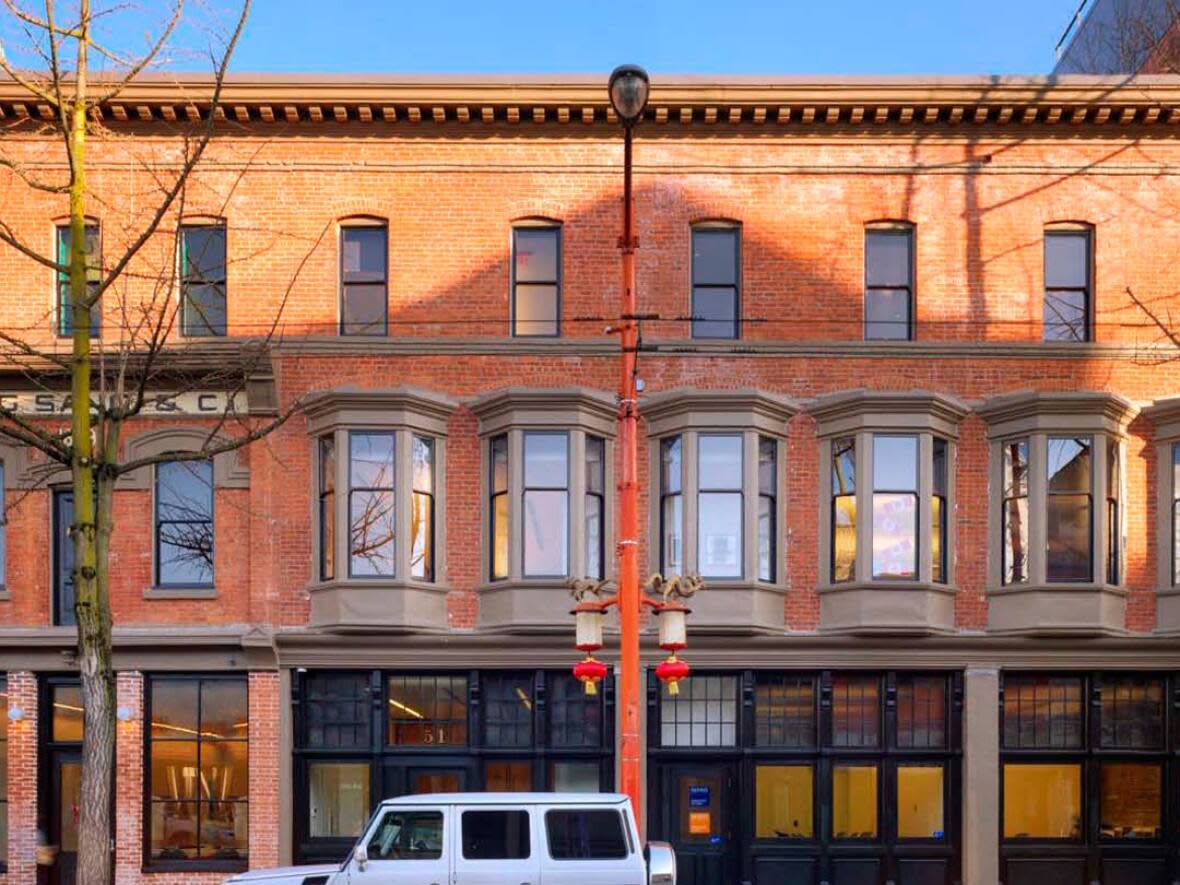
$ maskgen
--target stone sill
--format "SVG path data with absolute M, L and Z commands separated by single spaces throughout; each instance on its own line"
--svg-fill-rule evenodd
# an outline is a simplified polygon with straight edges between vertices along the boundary
M 994 635 L 1035 636 L 1039 635 L 1078 636 L 1126 635 L 1125 620 L 1128 588 L 1096 582 L 1080 584 L 1053 583 L 999 587 L 988 590 L 988 633 Z
M 215 587 L 164 587 L 154 586 L 145 589 L 142 594 L 143 598 L 149 600 L 205 600 L 217 598 L 219 594 Z
M 831 635 L 886 635 L 919 636 L 946 635 L 955 633 L 954 601 L 957 592 L 953 586 L 932 583 L 896 581 L 862 582 L 820 586 L 817 590 L 820 600 L 820 633 Z
M 375 579 L 371 580 L 344 579 L 313 584 L 308 589 L 311 605 L 308 626 L 338 632 L 445 632 L 448 628 L 446 616 L 446 596 L 449 590 L 445 585 L 409 580 Z

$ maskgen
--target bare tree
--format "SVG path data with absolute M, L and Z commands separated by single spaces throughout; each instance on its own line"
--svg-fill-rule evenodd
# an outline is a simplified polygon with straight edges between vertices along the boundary
M 201 263 L 201 255 L 181 256 L 180 222 L 206 151 L 225 123 L 219 105 L 229 63 L 244 27 L 251 0 L 222 28 L 188 25 L 184 0 L 140 7 L 117 4 L 99 11 L 87 0 L 44 0 L 34 9 L 17 0 L 2 0 L 10 20 L 4 34 L 16 34 L 19 46 L 0 38 L 0 70 L 27 95 L 33 112 L 15 126 L 1 148 L 0 175 L 8 178 L 10 207 L 22 186 L 39 205 L 59 203 L 68 224 L 60 235 L 60 250 L 47 253 L 17 221 L 0 210 L 0 243 L 59 278 L 60 304 L 34 327 L 0 329 L 0 359 L 46 389 L 69 389 L 71 407 L 58 423 L 39 421 L 15 405 L 0 405 L 0 438 L 39 452 L 45 476 L 68 471 L 74 499 L 73 541 L 78 655 L 85 721 L 77 881 L 97 885 L 110 882 L 111 795 L 115 730 L 109 554 L 113 531 L 112 494 L 118 477 L 165 462 L 212 463 L 214 458 L 266 437 L 300 407 L 298 402 L 261 419 L 241 409 L 247 382 L 265 366 L 281 313 L 280 305 L 269 330 L 211 368 L 192 346 L 178 344 L 175 330 L 182 308 L 206 323 L 225 322 L 205 315 L 206 302 L 182 305 L 176 295 L 184 269 Z M 133 142 L 104 121 L 116 101 L 137 81 L 165 63 L 175 63 L 180 35 L 200 32 L 213 70 L 201 94 L 181 97 L 188 114 L 171 128 L 175 138 L 135 156 Z M 203 441 L 193 450 L 127 459 L 121 452 L 122 433 L 129 423 L 197 391 L 217 391 L 223 407 L 202 425 Z M 185 570 L 211 569 L 211 526 L 184 516 L 192 503 L 180 494 L 168 537 Z M 136 186 L 119 207 L 110 187 L 92 186 L 88 173 L 89 146 L 114 142 L 131 159 Z M 133 49 L 122 48 L 110 20 L 131 15 L 122 32 L 141 32 L 153 18 L 151 36 Z M 101 256 L 90 213 L 104 216 Z M 28 144 L 50 145 L 30 162 Z M 108 223 L 123 208 L 124 223 Z
M 1095 0 L 1083 20 L 1080 8 L 1078 29 L 1066 49 L 1058 69 L 1062 73 L 1125 74 L 1147 73 L 1164 74 L 1180 72 L 1180 35 L 1177 28 L 1177 19 L 1180 15 L 1180 0 Z

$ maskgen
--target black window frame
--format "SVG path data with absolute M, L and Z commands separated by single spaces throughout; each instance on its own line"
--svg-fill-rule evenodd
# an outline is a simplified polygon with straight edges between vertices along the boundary
M 190 460 L 163 461 L 155 465 L 153 472 L 153 518 L 154 586 L 163 589 L 208 589 L 216 587 L 216 471 L 212 461 Z M 162 565 L 163 525 L 201 525 L 208 524 L 210 571 L 209 581 L 172 582 L 163 580 Z M 163 519 L 161 515 L 160 469 L 166 465 L 176 464 L 203 468 L 208 474 L 208 491 L 209 519 Z
M 181 333 L 185 337 L 195 338 L 226 337 L 228 327 L 228 288 L 227 284 L 228 246 L 227 224 L 223 220 L 214 222 L 195 222 L 182 224 L 179 231 L 181 239 L 179 254 L 180 264 Z M 221 236 L 222 259 L 220 276 L 208 277 L 189 273 L 187 237 L 190 231 L 204 231 L 215 232 Z M 222 325 L 215 329 L 198 309 L 195 317 L 190 318 L 190 305 L 189 288 L 193 285 L 220 287 L 220 296 L 222 315 Z M 204 327 L 204 332 L 197 327 Z
M 388 335 L 389 325 L 389 252 L 390 244 L 388 223 L 381 219 L 354 218 L 339 224 L 338 245 L 338 256 L 339 317 L 338 332 L 341 337 L 380 337 Z M 357 230 L 371 231 L 379 229 L 384 239 L 384 272 L 379 279 L 375 275 L 371 279 L 362 274 L 363 279 L 348 279 L 345 267 L 345 240 L 349 232 Z M 381 285 L 384 291 L 383 318 L 379 329 L 375 328 L 371 331 L 351 331 L 347 316 L 346 306 L 348 291 L 350 285 L 364 286 Z
M 293 719 L 292 763 L 294 771 L 294 850 L 296 863 L 340 861 L 356 841 L 353 837 L 310 837 L 310 770 L 315 763 L 364 763 L 368 765 L 370 810 L 377 808 L 392 772 L 428 769 L 464 772 L 466 789 L 480 789 L 490 768 L 500 763 L 526 766 L 533 791 L 557 788 L 555 765 L 578 764 L 596 770 L 600 790 L 610 790 L 614 783 L 615 727 L 613 678 L 608 675 L 594 696 L 588 696 L 569 670 L 353 669 L 293 670 L 291 684 Z M 465 738 L 457 743 L 388 743 L 390 680 L 404 677 L 461 679 L 463 685 Z M 503 675 L 526 680 L 531 687 L 530 746 L 491 746 L 486 738 L 486 679 Z M 350 746 L 315 744 L 310 740 L 316 680 L 349 680 L 355 690 L 343 699 L 342 709 L 350 718 L 348 728 L 356 728 L 356 716 L 367 717 L 367 737 L 358 734 Z M 321 729 L 331 722 L 321 717 L 316 721 Z M 584 726 L 584 735 L 573 733 Z
M 915 253 L 916 237 L 913 223 L 900 222 L 881 222 L 867 225 L 864 230 L 864 281 L 863 333 L 865 341 L 911 341 L 916 339 L 915 277 L 916 263 Z M 905 238 L 908 256 L 907 269 L 907 279 L 904 285 L 876 285 L 871 280 L 868 243 L 871 237 L 882 237 Z M 898 323 L 869 320 L 869 302 L 875 293 L 904 290 L 906 294 L 907 317 L 904 336 L 871 333 L 878 326 L 894 326 Z
M 742 330 L 742 229 L 739 222 L 699 222 L 690 228 L 690 276 L 691 338 L 703 340 L 740 340 Z M 698 236 L 707 237 L 730 237 L 733 242 L 734 263 L 732 283 L 702 283 L 697 280 L 696 244 Z M 711 324 L 721 325 L 725 320 L 703 319 L 698 311 L 697 294 L 698 288 L 718 292 L 731 290 L 733 301 L 733 317 L 731 334 L 705 334 L 702 327 Z
M 247 855 L 242 859 L 224 860 L 203 858 L 183 859 L 156 859 L 151 856 L 152 829 L 151 754 L 153 740 L 169 740 L 153 737 L 151 733 L 152 687 L 157 682 L 197 682 L 198 716 L 198 732 L 200 720 L 201 686 L 207 682 L 241 682 L 246 688 L 247 724 L 249 720 L 250 689 L 248 675 L 244 673 L 169 673 L 145 673 L 143 684 L 143 791 L 142 867 L 145 872 L 223 872 L 232 873 L 245 871 L 249 865 L 249 841 L 247 837 Z M 247 784 L 246 798 L 234 800 L 218 800 L 245 807 L 247 818 L 247 834 L 249 830 L 251 795 Z M 238 741 L 246 744 L 247 771 L 249 770 L 250 748 L 250 730 L 247 725 L 245 740 Z M 200 758 L 201 734 L 181 740 L 192 740 L 198 744 L 198 767 Z M 199 822 L 200 806 L 208 803 L 197 800 Z M 201 836 L 198 825 L 197 839 Z
M 1093 317 L 1094 313 L 1094 228 L 1086 224 L 1045 228 L 1043 235 L 1043 279 L 1042 342 L 1049 344 L 1089 343 L 1094 341 Z M 1048 281 L 1048 241 L 1054 238 L 1081 238 L 1085 240 L 1086 253 L 1085 262 L 1085 287 L 1069 286 L 1049 286 Z M 1056 297 L 1061 294 L 1081 292 L 1083 301 L 1082 336 L 1073 338 L 1049 337 L 1048 332 L 1049 327 L 1069 329 L 1071 324 L 1061 320 L 1046 322 L 1045 315 L 1050 308 L 1050 296 Z
M 1161 671 L 1015 671 L 1001 672 L 998 712 L 1000 736 L 999 795 L 999 832 L 1002 864 L 1031 859 L 1066 858 L 1085 867 L 1087 880 L 1097 880 L 1104 860 L 1115 857 L 1162 858 L 1170 851 L 1178 821 L 1172 793 L 1180 765 L 1180 731 L 1175 720 L 1180 699 L 1180 683 L 1175 674 Z M 1004 837 L 1004 773 L 1007 765 L 1022 763 L 1067 764 L 1079 768 L 1080 822 L 1078 838 Z M 1019 747 L 1010 745 L 1005 720 L 1006 698 L 1013 680 L 1074 679 L 1079 683 L 1079 738 L 1075 747 L 1043 745 Z M 1155 838 L 1105 836 L 1101 810 L 1103 764 L 1141 763 L 1157 766 L 1160 773 L 1159 837 Z M 1104 739 L 1107 688 L 1129 681 L 1160 685 L 1158 727 L 1159 741 L 1155 746 L 1132 746 Z
M 562 333 L 563 287 L 563 225 L 559 222 L 539 221 L 535 223 L 520 223 L 513 226 L 511 243 L 512 247 L 510 279 L 510 335 L 514 338 L 560 338 Z M 520 231 L 537 232 L 551 232 L 555 239 L 555 260 L 556 274 L 555 279 L 519 281 L 516 274 L 517 236 Z M 518 330 L 517 302 L 518 289 L 520 285 L 551 286 L 555 287 L 554 322 L 554 332 L 524 333 Z
M 56 297 L 56 308 L 55 335 L 60 338 L 68 338 L 73 336 L 69 294 L 69 274 L 59 272 L 55 275 Z M 88 264 L 87 283 L 88 292 L 95 291 L 101 282 L 102 262 L 102 229 L 99 221 L 87 218 L 84 226 L 86 238 L 94 230 L 94 241 L 96 245 L 96 254 L 90 256 L 92 263 Z M 65 253 L 64 237 L 70 235 L 71 229 L 69 223 L 57 223 L 55 227 L 55 246 L 54 253 L 60 264 L 68 264 L 68 257 Z M 102 301 L 100 300 L 91 309 L 90 338 L 100 338 L 102 327 Z

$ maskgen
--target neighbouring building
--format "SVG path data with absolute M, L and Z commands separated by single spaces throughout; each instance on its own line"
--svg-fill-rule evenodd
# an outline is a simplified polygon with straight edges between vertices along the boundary
M 647 835 L 675 843 L 686 885 L 954 885 L 1168 885 L 1180 875 L 1180 359 L 1147 312 L 1180 324 L 1180 80 L 1036 79 L 656 79 L 635 147 L 643 382 L 641 441 L 644 573 L 701 574 L 708 588 L 691 601 L 689 679 L 673 697 L 650 674 L 661 654 L 647 638 Z M 601 78 L 428 79 L 236 77 L 225 89 L 222 128 L 185 203 L 184 245 L 205 257 L 179 274 L 177 352 L 214 365 L 280 318 L 281 339 L 249 384 L 242 408 L 262 417 L 301 399 L 306 408 L 263 443 L 202 468 L 142 470 L 116 490 L 113 595 L 119 709 L 115 864 L 118 883 L 217 883 L 230 870 L 340 857 L 378 799 L 411 791 L 614 788 L 616 730 L 613 684 L 589 696 L 576 681 L 569 580 L 614 572 L 617 342 L 603 331 L 617 314 L 622 140 Z M 3 885 L 70 885 L 80 738 L 68 545 L 70 496 L 28 451 L 0 448 L 6 509 L 0 615 Z M 94 188 L 133 195 L 144 184 L 136 152 L 167 151 L 181 120 L 209 113 L 201 80 L 147 79 L 102 111 L 110 134 L 92 147 Z M 53 273 L 8 248 L 0 251 L 0 325 L 53 339 L 59 330 Z M 199 394 L 128 429 L 127 454 L 185 451 L 210 428 Z M 63 205 L 0 174 L 5 220 L 50 249 Z M 55 148 L 36 130 L 36 101 L 0 85 L 6 147 L 34 163 Z M 31 414 L 64 409 L 63 392 L 14 368 L 0 373 L 0 401 Z M 36 868 L 38 829 L 59 851 L 53 866 Z M 127 220 L 105 218 L 95 202 L 95 244 Z M 105 315 L 97 336 L 118 336 L 119 317 Z
M 1131 75 L 1136 74 L 1180 74 L 1180 4 L 1175 0 L 1083 0 L 1056 46 L 1057 59 L 1053 74 Z

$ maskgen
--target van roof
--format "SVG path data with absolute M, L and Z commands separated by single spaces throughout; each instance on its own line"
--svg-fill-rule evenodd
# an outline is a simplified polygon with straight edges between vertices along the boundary
M 617 805 L 629 801 L 625 794 L 612 793 L 538 792 L 533 793 L 493 792 L 469 792 L 465 793 L 442 793 L 409 795 L 390 798 L 383 801 L 383 805 L 555 805 Z

